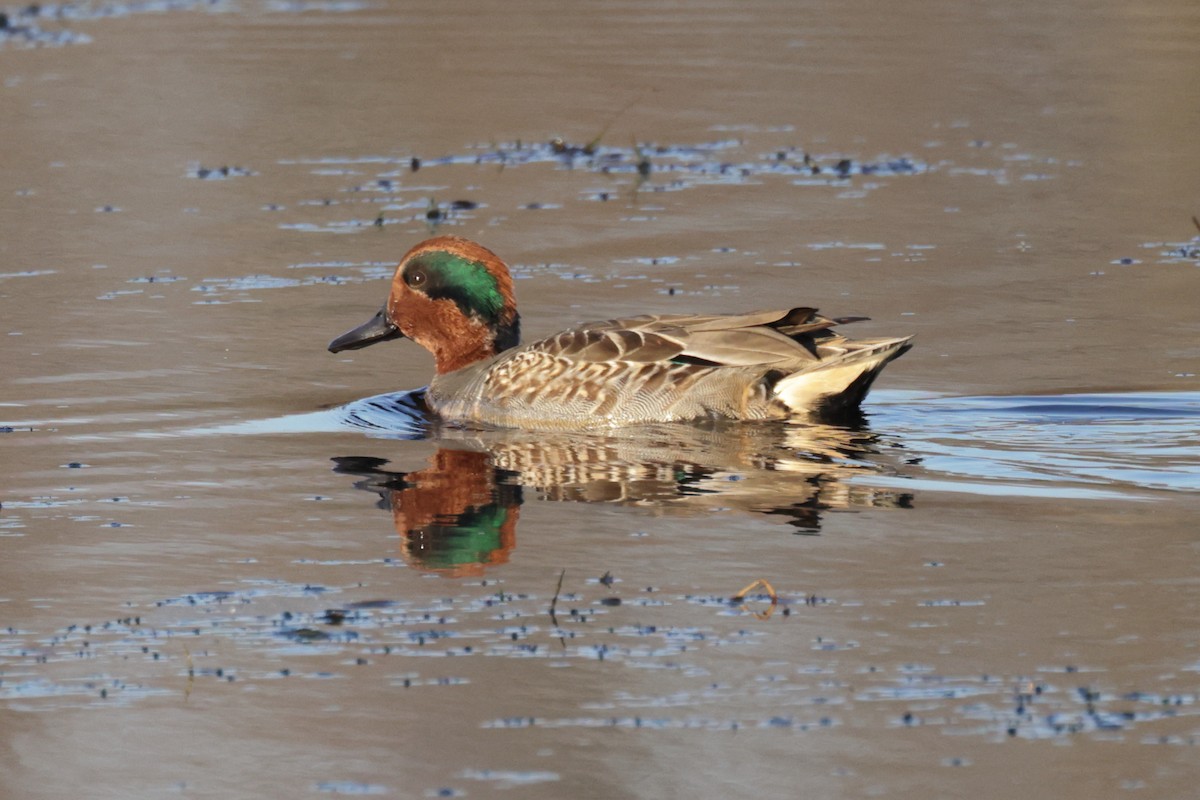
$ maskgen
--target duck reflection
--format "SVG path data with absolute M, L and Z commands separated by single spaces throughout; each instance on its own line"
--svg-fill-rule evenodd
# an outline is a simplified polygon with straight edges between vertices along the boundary
M 386 459 L 374 457 L 335 457 L 336 472 L 361 477 L 355 487 L 379 494 L 381 507 L 391 511 L 405 563 L 426 571 L 458 575 L 480 575 L 487 566 L 506 562 L 515 546 L 515 531 L 525 489 L 543 500 L 620 504 L 654 508 L 658 512 L 694 513 L 702 510 L 731 509 L 782 517 L 799 534 L 817 535 L 827 512 L 871 508 L 910 508 L 912 495 L 878 488 L 850 479 L 896 472 L 903 457 L 900 445 L 886 445 L 863 424 L 841 426 L 786 423 L 733 423 L 708 426 L 661 425 L 606 434 L 551 434 L 514 431 L 437 431 L 439 448 L 424 469 L 408 472 L 388 470 Z
M 388 460 L 374 457 L 334 457 L 336 472 L 362 476 L 354 487 L 378 493 L 380 507 L 391 511 L 395 529 L 400 537 L 402 558 L 409 564 L 424 570 L 458 576 L 481 575 L 486 566 L 507 562 L 515 543 L 515 530 L 522 498 L 521 486 L 507 479 L 491 463 L 486 452 L 443 448 L 436 452 L 425 469 L 406 473 L 385 470 Z

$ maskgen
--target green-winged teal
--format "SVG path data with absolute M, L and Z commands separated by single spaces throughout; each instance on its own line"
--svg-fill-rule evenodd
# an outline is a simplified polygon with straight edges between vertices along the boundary
M 334 339 L 328 349 L 336 353 L 395 338 L 409 338 L 428 349 L 436 358 L 436 372 L 425 395 L 429 409 L 448 421 L 538 430 L 603 428 L 655 422 L 721 419 L 749 420 L 820 417 L 856 409 L 884 365 L 910 349 L 910 337 L 851 340 L 834 331 L 834 326 L 865 319 L 858 317 L 828 319 L 807 307 L 729 315 L 659 315 L 587 323 L 522 347 L 511 275 L 499 257 L 481 245 L 457 236 L 440 236 L 415 245 L 398 264 L 386 305 L 368 322 Z

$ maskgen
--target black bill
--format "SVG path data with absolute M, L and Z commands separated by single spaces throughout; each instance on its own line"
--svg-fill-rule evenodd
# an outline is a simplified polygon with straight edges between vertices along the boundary
M 383 341 L 404 337 L 399 329 L 388 320 L 385 307 L 365 323 L 339 336 L 329 343 L 328 350 L 333 353 L 358 349 Z

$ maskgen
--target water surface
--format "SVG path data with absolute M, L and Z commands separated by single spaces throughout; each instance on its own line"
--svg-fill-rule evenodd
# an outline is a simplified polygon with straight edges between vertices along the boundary
M 264 2 L 245 1 L 14 6 L 0 32 L 0 335 L 0 796 L 22 797 L 433 796 L 583 798 L 761 795 L 818 797 L 1183 797 L 1194 791 L 1200 658 L 1197 520 L 1200 467 L 1197 298 L 1200 13 L 1179 0 L 1110 4 L 798 3 L 649 4 Z M 855 324 L 862 336 L 916 334 L 917 348 L 887 368 L 857 425 L 659 426 L 585 437 L 446 430 L 419 418 L 403 398 L 428 381 L 432 360 L 409 342 L 331 357 L 326 342 L 379 307 L 397 257 L 432 232 L 474 236 L 511 263 L 528 337 L 584 320 L 642 313 L 738 311 L 794 303 L 873 320 Z

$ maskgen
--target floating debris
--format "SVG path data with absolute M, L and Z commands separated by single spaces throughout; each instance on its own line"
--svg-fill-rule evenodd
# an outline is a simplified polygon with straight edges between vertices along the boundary
M 252 176 L 258 174 L 251 170 L 237 166 L 223 166 L 211 168 L 196 164 L 189 167 L 186 177 L 204 180 L 221 180 L 236 177 Z
M 66 8 L 66 6 L 32 4 L 16 11 L 0 11 L 0 46 L 13 45 L 23 47 L 59 46 L 90 43 L 92 39 L 86 35 L 68 29 L 50 30 L 44 29 L 33 20 L 45 18 L 62 19 L 62 15 L 56 16 L 54 12 Z
M 779 602 L 778 595 L 769 582 L 764 579 L 757 579 L 736 593 L 730 600 L 731 603 L 739 604 L 739 609 L 753 614 L 758 620 L 766 620 L 772 615 Z M 748 592 L 760 587 L 766 590 L 770 605 L 763 611 L 752 611 L 745 602 Z

